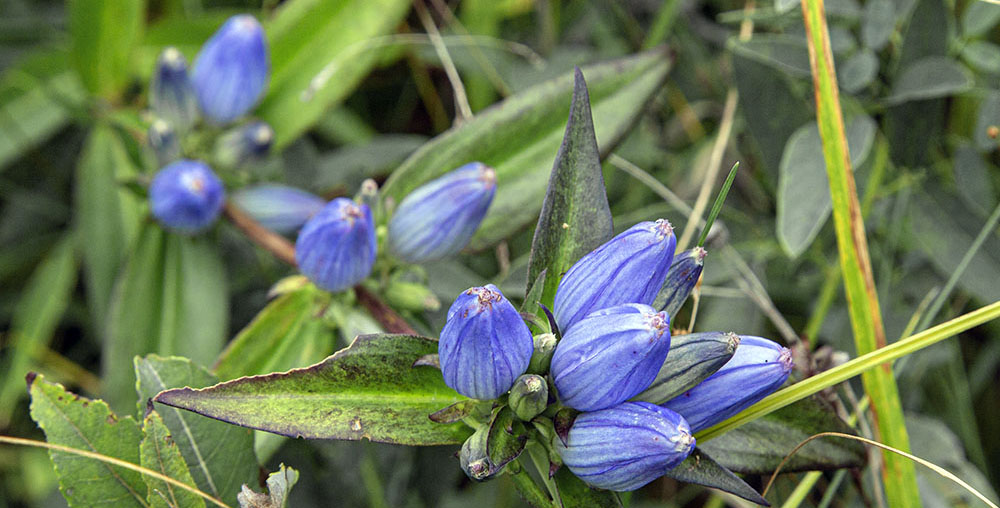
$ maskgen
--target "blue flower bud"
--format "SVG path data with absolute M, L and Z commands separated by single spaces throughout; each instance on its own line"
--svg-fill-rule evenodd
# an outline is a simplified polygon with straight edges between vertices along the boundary
M 441 369 L 446 385 L 468 397 L 483 400 L 494 399 L 508 391 L 516 380 L 528 367 L 533 350 L 533 340 L 529 330 L 517 311 L 496 286 L 489 284 L 484 287 L 473 287 L 458 296 L 448 311 L 446 323 L 441 333 L 438 347 Z
M 249 15 L 239 15 L 230 18 L 203 46 L 196 59 L 192 74 L 192 81 L 202 112 L 211 120 L 220 124 L 229 123 L 247 113 L 257 102 L 266 88 L 269 71 L 268 50 L 264 32 L 257 20 Z
M 190 233 L 198 232 L 210 226 L 217 218 L 223 205 L 225 192 L 222 182 L 204 162 L 184 159 L 171 163 L 159 171 L 152 180 L 149 190 L 149 196 L 152 213 L 157 220 L 166 227 L 179 232 Z
M 677 413 L 646 402 L 627 402 L 611 408 L 580 414 L 571 426 L 565 445 L 559 438 L 554 441 L 565 465 L 580 479 L 594 487 L 618 491 L 628 491 L 637 489 L 660 477 L 683 461 L 694 448 L 695 440 L 686 421 Z
M 327 202 L 323 199 L 308 192 L 296 188 L 278 184 L 262 184 L 243 188 L 235 193 L 231 199 L 238 207 L 246 212 L 263 226 L 279 233 L 294 233 L 313 216 L 323 209 Z
M 592 312 L 625 303 L 652 304 L 664 280 L 673 258 L 676 242 L 672 227 L 668 221 L 661 219 L 654 222 L 640 222 L 583 257 L 574 264 L 562 278 L 558 286 L 554 304 L 554 314 L 560 330 L 565 331 Z
M 643 304 L 625 304 L 594 312 L 570 327 L 557 346 L 552 358 L 550 371 L 560 399 L 565 405 L 581 411 L 592 411 L 607 408 L 625 401 L 646 389 L 655 378 L 668 353 L 670 345 L 669 323 L 667 315 Z
M 439 259 L 456 254 L 468 243 L 486 214 L 494 195 L 496 187 L 496 177 L 493 169 L 479 162 L 473 162 L 460 167 L 418 188 L 406 196 L 400 203 L 388 225 L 388 245 L 391 252 L 406 262 L 417 263 Z
M 657 297 L 655 306 L 671 316 L 675 316 L 687 299 L 698 282 L 703 271 L 704 259 L 707 253 L 702 247 L 696 247 L 682 253 L 675 257 L 666 275 L 666 280 Z
M 165 120 L 178 131 L 184 132 L 194 124 L 198 117 L 198 109 L 196 96 L 191 82 L 188 75 L 187 63 L 182 53 L 174 47 L 168 47 L 162 51 L 158 59 L 157 64 L 150 87 L 150 104 L 157 117 Z
M 169 123 L 161 119 L 156 119 L 150 126 L 147 133 L 147 139 L 150 146 L 153 150 L 161 167 L 181 158 L 181 149 L 177 133 Z
M 268 153 L 274 140 L 274 131 L 266 122 L 256 121 L 225 133 L 217 140 L 215 148 L 215 161 L 222 166 L 230 168 L 238 167 L 253 161 L 263 159 Z
M 683 394 L 662 405 L 679 413 L 687 419 L 694 432 L 698 432 L 730 417 L 762 399 L 782 386 L 787 379 L 793 366 L 793 361 L 789 350 L 767 339 L 741 335 L 739 344 L 733 357 L 717 372 Z
M 348 198 L 338 198 L 333 200 L 309 220 L 299 233 L 296 244 L 296 260 L 301 272 L 319 287 L 334 292 L 344 290 L 357 284 L 370 274 L 376 255 L 375 228 L 371 211 L 366 205 L 356 203 Z

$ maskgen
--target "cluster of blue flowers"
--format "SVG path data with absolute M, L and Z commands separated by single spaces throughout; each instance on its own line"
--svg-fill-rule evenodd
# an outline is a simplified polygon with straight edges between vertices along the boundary
M 676 241 L 670 223 L 662 220 L 639 223 L 578 260 L 559 281 L 553 311 L 557 334 L 562 333 L 552 352 L 552 334 L 533 336 L 519 313 L 495 286 L 474 287 L 460 294 L 451 307 L 439 342 L 439 360 L 445 384 L 469 398 L 495 399 L 510 391 L 508 403 L 520 419 L 530 420 L 548 408 L 564 406 L 583 412 L 577 416 L 565 439 L 556 436 L 552 442 L 565 466 L 591 486 L 619 491 L 635 490 L 664 474 L 686 458 L 696 444 L 693 434 L 735 414 L 777 389 L 786 381 L 793 364 L 788 350 L 767 339 L 744 336 L 731 360 L 724 367 L 688 391 L 660 405 L 631 400 L 649 387 L 670 353 L 670 314 L 651 306 L 663 292 L 687 296 L 701 272 L 705 251 L 698 249 L 674 258 Z M 548 373 L 552 394 L 545 385 L 543 375 Z M 551 358 L 548 366 L 538 358 Z

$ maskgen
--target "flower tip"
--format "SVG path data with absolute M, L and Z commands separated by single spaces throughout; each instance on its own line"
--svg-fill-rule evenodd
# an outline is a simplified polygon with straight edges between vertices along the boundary
M 794 361 L 790 349 L 783 347 L 779 355 L 779 361 L 782 366 L 785 373 L 790 372 L 794 366 Z
M 693 254 L 695 261 L 698 265 L 703 265 L 705 257 L 707 256 L 707 251 L 703 248 L 699 246 L 693 247 Z
M 496 173 L 495 169 L 491 167 L 481 163 L 479 163 L 480 167 L 480 179 L 484 184 L 485 188 L 491 188 L 496 185 Z
M 741 341 L 739 336 L 733 332 L 726 332 L 725 336 L 728 340 L 727 352 L 731 355 L 735 353 Z
M 185 70 L 187 64 L 184 56 L 176 47 L 170 46 L 162 51 L 159 58 L 159 63 L 162 67 L 177 71 Z
M 657 219 L 654 224 L 655 230 L 658 234 L 659 238 L 661 239 L 669 237 L 673 234 L 673 227 L 671 223 L 666 219 Z

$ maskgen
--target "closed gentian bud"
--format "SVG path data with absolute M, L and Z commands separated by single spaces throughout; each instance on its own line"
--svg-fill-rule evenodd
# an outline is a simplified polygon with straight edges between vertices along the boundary
M 238 15 L 230 18 L 202 47 L 193 66 L 192 80 L 200 108 L 206 117 L 219 124 L 228 123 L 246 114 L 258 101 L 266 87 L 269 71 L 268 49 L 263 29 L 256 19 L 249 15 Z
M 718 371 L 733 357 L 741 339 L 736 334 L 729 332 L 702 332 L 680 335 L 672 335 L 670 351 L 654 380 L 647 389 L 633 399 L 656 404 L 661 404 L 685 392 Z
M 406 196 L 396 209 L 388 226 L 388 244 L 390 251 L 403 260 L 412 263 L 417 263 L 440 259 L 456 254 L 468 243 L 486 214 L 494 195 L 496 187 L 496 177 L 493 169 L 479 162 L 472 162 L 452 171 L 418 188 Z
M 296 244 L 296 260 L 300 271 L 319 287 L 334 292 L 344 290 L 362 281 L 370 272 L 376 257 L 375 227 L 370 209 L 364 204 L 358 204 L 347 198 L 337 198 L 330 202 L 307 222 L 300 232 Z
M 550 370 L 561 401 L 568 406 L 581 411 L 593 411 L 607 408 L 625 401 L 646 389 L 653 380 L 667 356 L 670 346 L 669 324 L 667 315 L 643 304 L 624 304 L 595 312 L 573 325 L 559 342 L 552 359 Z
M 255 121 L 226 133 L 219 138 L 215 147 L 215 159 L 222 167 L 238 167 L 253 161 L 263 159 L 268 153 L 274 140 L 274 131 L 266 122 Z
M 489 478 L 491 467 L 487 452 L 488 426 L 484 426 L 479 429 L 464 442 L 459 455 L 460 465 L 463 471 L 471 480 L 482 482 Z
M 767 339 L 749 336 L 741 336 L 739 345 L 732 359 L 714 374 L 683 394 L 662 405 L 679 413 L 687 419 L 694 432 L 698 432 L 726 419 L 762 399 L 782 386 L 787 379 L 793 366 L 793 361 L 789 350 Z
M 519 377 L 510 390 L 509 405 L 519 419 L 529 421 L 546 409 L 548 402 L 548 385 L 543 377 L 533 374 L 526 374 Z
M 490 284 L 483 287 L 473 287 L 459 295 L 450 308 L 438 345 L 441 368 L 445 384 L 467 397 L 484 400 L 497 398 L 509 390 L 517 378 L 527 369 L 533 350 L 533 343 L 531 333 L 515 308 L 502 294 L 496 286 Z
M 658 478 L 684 460 L 694 448 L 695 440 L 686 421 L 675 412 L 644 402 L 628 402 L 603 410 L 583 413 L 577 417 L 569 431 L 565 445 L 560 438 L 554 441 L 565 465 L 578 477 L 591 486 L 616 491 L 629 491 L 637 489 Z
M 640 222 L 583 257 L 572 266 L 559 283 L 554 303 L 554 313 L 559 329 L 565 333 L 575 323 L 595 311 L 626 303 L 652 304 L 664 280 L 672 261 L 676 242 L 672 227 L 668 221 L 661 219 L 654 222 Z
M 222 183 L 210 168 L 204 162 L 193 160 L 180 160 L 167 165 L 154 176 L 149 189 L 149 196 L 152 213 L 157 220 L 167 228 L 184 233 L 196 233 L 212 225 L 217 218 L 223 205 L 225 191 Z
M 147 133 L 147 139 L 150 146 L 153 149 L 159 163 L 162 166 L 179 159 L 181 155 L 181 150 L 177 133 L 169 123 L 161 119 L 156 119 L 150 126 Z
M 160 54 L 150 87 L 150 100 L 151 106 L 157 117 L 165 120 L 179 132 L 185 132 L 196 122 L 198 115 L 198 109 L 196 96 L 191 82 L 189 78 L 186 60 L 179 50 L 173 47 L 168 47 Z
M 551 360 L 557 345 L 557 340 L 554 334 L 550 333 L 546 333 L 533 336 L 534 351 L 528 368 L 528 372 L 534 374 L 545 374 L 549 371 Z
M 675 316 L 687 299 L 698 282 L 703 271 L 704 259 L 707 253 L 702 247 L 696 247 L 680 254 L 675 257 L 667 273 L 665 282 L 657 298 L 657 304 L 653 305 L 671 316 Z
M 263 226 L 279 233 L 294 233 L 313 216 L 323 209 L 327 202 L 323 199 L 308 192 L 296 188 L 278 184 L 262 184 L 242 188 L 231 197 L 233 202 Z

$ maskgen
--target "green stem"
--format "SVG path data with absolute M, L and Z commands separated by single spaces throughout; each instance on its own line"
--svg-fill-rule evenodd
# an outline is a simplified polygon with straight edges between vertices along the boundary
M 534 480 L 527 472 L 520 459 L 516 460 L 517 472 L 510 475 L 517 489 L 524 500 L 534 508 L 552 508 L 555 506 Z M 508 466 L 508 470 L 512 469 Z

